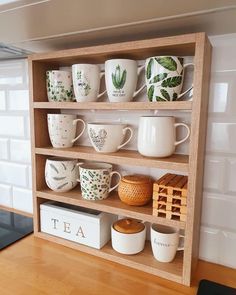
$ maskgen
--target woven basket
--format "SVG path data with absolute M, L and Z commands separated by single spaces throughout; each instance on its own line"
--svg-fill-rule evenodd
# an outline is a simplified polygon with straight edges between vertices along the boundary
M 141 206 L 147 204 L 152 198 L 153 186 L 153 182 L 151 178 L 147 176 L 141 175 L 127 175 L 122 178 L 119 185 L 118 190 L 118 194 L 122 202 L 123 202 L 129 205 L 136 206 Z

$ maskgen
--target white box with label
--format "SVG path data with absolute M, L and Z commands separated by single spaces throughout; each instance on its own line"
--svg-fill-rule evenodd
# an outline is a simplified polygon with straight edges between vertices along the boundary
M 41 231 L 46 233 L 66 239 L 75 242 L 99 249 L 103 247 L 111 238 L 111 226 L 116 219 L 117 221 L 117 216 L 111 214 L 89 209 L 84 208 L 76 206 L 59 203 L 57 202 L 50 201 L 40 205 L 40 217 Z

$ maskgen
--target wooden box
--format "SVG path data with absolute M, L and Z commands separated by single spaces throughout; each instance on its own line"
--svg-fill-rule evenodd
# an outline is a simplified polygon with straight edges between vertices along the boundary
M 81 207 L 63 204 L 56 202 L 49 201 L 40 205 L 40 215 L 41 231 L 46 233 L 60 237 L 71 241 L 89 246 L 97 249 L 101 249 L 111 238 L 111 225 L 117 218 L 116 216 L 111 214 L 89 209 L 86 209 Z

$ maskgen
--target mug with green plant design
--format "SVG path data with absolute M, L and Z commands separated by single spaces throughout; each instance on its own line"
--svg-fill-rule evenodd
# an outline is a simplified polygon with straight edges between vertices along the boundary
M 155 56 L 147 59 L 145 65 L 145 77 L 147 88 L 147 95 L 149 101 L 175 101 L 180 99 L 191 90 L 193 86 L 190 87 L 185 91 L 181 93 L 183 84 L 185 68 L 189 66 L 195 66 L 191 63 L 184 64 L 184 58 L 175 56 Z
M 46 72 L 46 84 L 48 100 L 57 102 L 60 101 L 73 101 L 73 93 L 72 76 L 71 71 L 53 70 Z
M 140 73 L 144 67 L 138 68 L 138 64 L 135 60 L 125 59 L 113 59 L 105 61 L 105 79 L 107 92 L 110 102 L 126 102 L 130 101 L 142 91 L 146 85 L 142 85 L 138 90 L 136 90 L 138 77 Z

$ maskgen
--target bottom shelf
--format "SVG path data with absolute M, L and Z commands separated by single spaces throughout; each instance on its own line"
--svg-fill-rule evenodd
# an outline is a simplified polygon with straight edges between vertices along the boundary
M 144 249 L 141 253 L 134 255 L 123 255 L 113 250 L 111 243 L 106 244 L 103 248 L 99 250 L 94 248 L 79 244 L 54 236 L 41 232 L 36 232 L 35 236 L 75 249 L 80 251 L 100 257 L 111 261 L 143 271 L 154 275 L 180 283 L 182 283 L 183 263 L 183 255 L 182 251 L 177 253 L 176 257 L 174 261 L 170 263 L 163 263 L 159 262 L 153 257 L 150 242 L 147 241 Z

